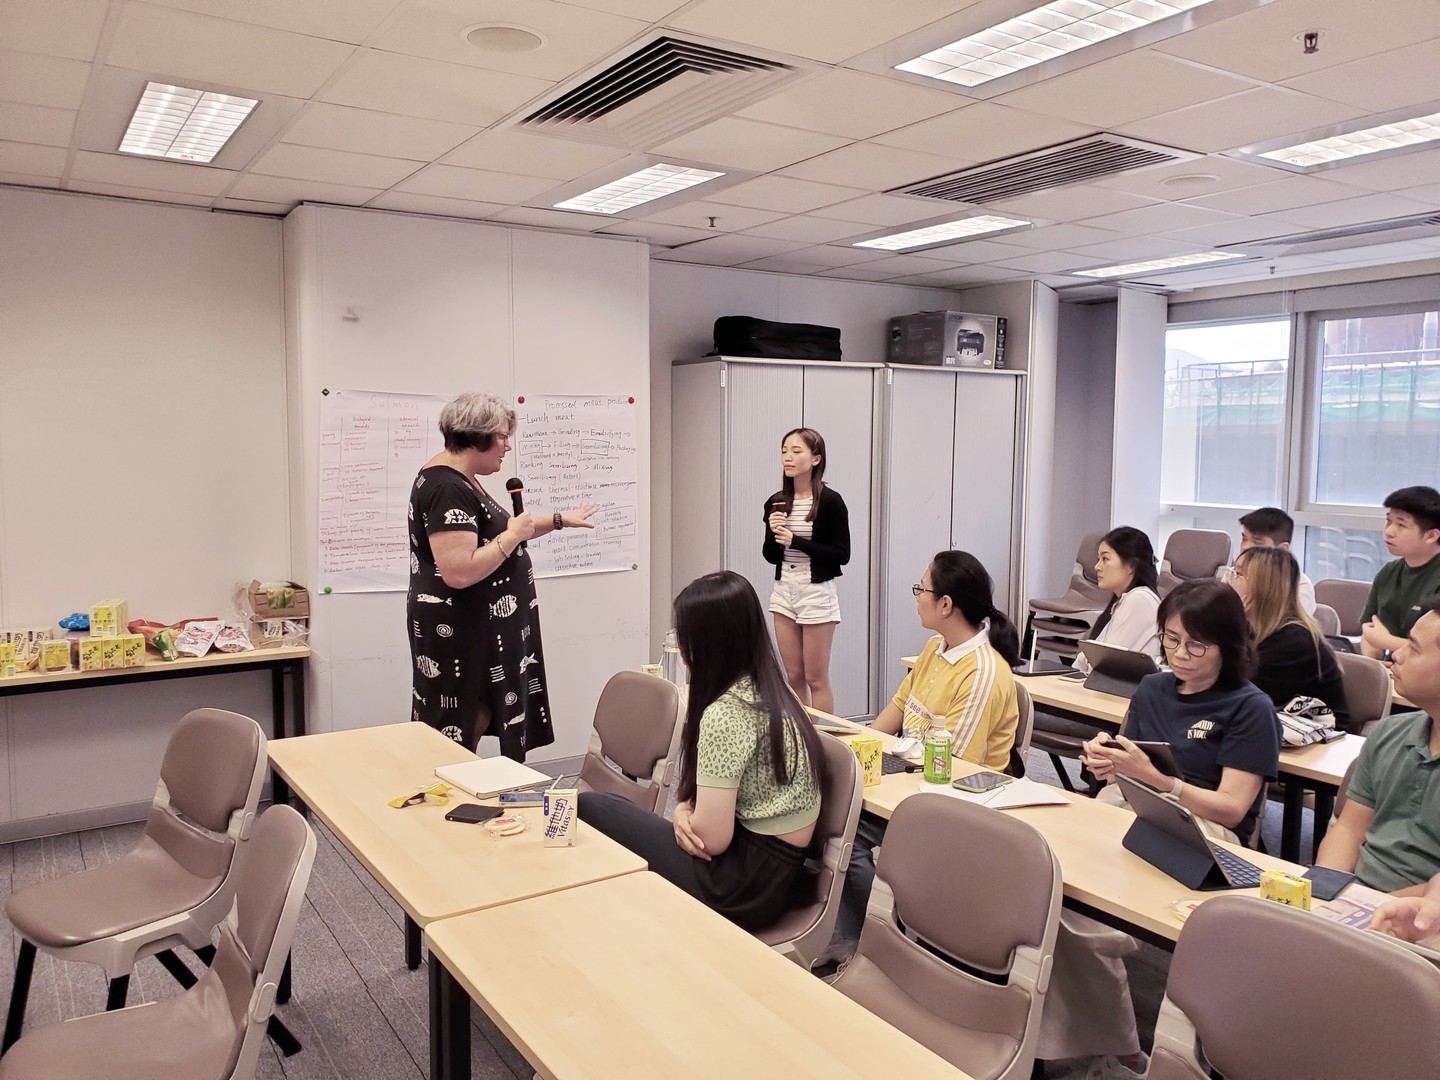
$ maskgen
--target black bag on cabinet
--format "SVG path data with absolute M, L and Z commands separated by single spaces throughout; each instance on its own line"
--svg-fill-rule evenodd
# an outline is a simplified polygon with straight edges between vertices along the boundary
M 725 316 L 717 319 L 714 325 L 714 350 L 710 355 L 780 359 L 832 360 L 837 361 L 842 358 L 839 328 L 807 324 L 774 322 L 747 316 Z

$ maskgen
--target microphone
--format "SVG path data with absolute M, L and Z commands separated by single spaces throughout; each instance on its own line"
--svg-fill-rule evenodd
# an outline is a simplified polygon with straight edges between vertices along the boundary
M 506 490 L 511 494 L 514 515 L 518 516 L 524 513 L 523 498 L 524 484 L 518 477 L 513 477 L 506 482 Z M 523 541 L 518 546 L 519 551 L 523 552 L 527 550 L 527 544 Z

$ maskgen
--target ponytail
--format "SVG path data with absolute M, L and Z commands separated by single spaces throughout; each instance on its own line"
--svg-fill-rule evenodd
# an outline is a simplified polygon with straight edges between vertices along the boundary
M 947 596 L 967 622 L 976 627 L 989 620 L 988 638 L 993 648 L 1013 667 L 1021 662 L 1018 631 L 1007 616 L 994 606 L 992 580 L 982 564 L 970 553 L 952 550 L 938 553 L 931 562 L 930 571 L 935 596 Z
M 1012 668 L 1022 663 L 1018 631 L 1015 625 L 1002 611 L 992 606 L 988 617 L 989 623 L 988 639 L 991 645 Z

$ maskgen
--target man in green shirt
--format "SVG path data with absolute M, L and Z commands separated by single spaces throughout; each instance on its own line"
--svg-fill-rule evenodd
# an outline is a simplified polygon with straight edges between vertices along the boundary
M 1416 704 L 1421 711 L 1401 713 L 1381 721 L 1367 738 L 1356 765 L 1341 816 L 1325 836 L 1316 857 L 1316 864 L 1354 873 L 1361 884 L 1401 895 L 1421 895 L 1426 881 L 1440 869 L 1440 729 L 1433 718 L 1440 717 L 1440 596 L 1421 602 L 1422 611 L 1406 642 L 1396 651 L 1392 671 L 1397 691 Z
M 1394 491 L 1383 503 L 1387 511 L 1384 538 L 1387 550 L 1398 558 L 1381 568 L 1374 581 L 1362 615 L 1362 650 L 1364 654 L 1388 662 L 1404 642 L 1421 613 L 1421 600 L 1440 592 L 1440 492 L 1429 486 L 1411 486 Z

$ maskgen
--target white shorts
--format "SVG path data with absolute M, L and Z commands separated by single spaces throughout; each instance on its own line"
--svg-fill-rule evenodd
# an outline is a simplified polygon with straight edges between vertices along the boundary
M 781 568 L 781 577 L 775 584 L 769 606 L 770 612 L 787 617 L 799 625 L 815 625 L 841 622 L 837 583 L 834 579 L 823 583 L 813 583 L 809 580 L 810 568 L 808 564 L 784 563 Z

